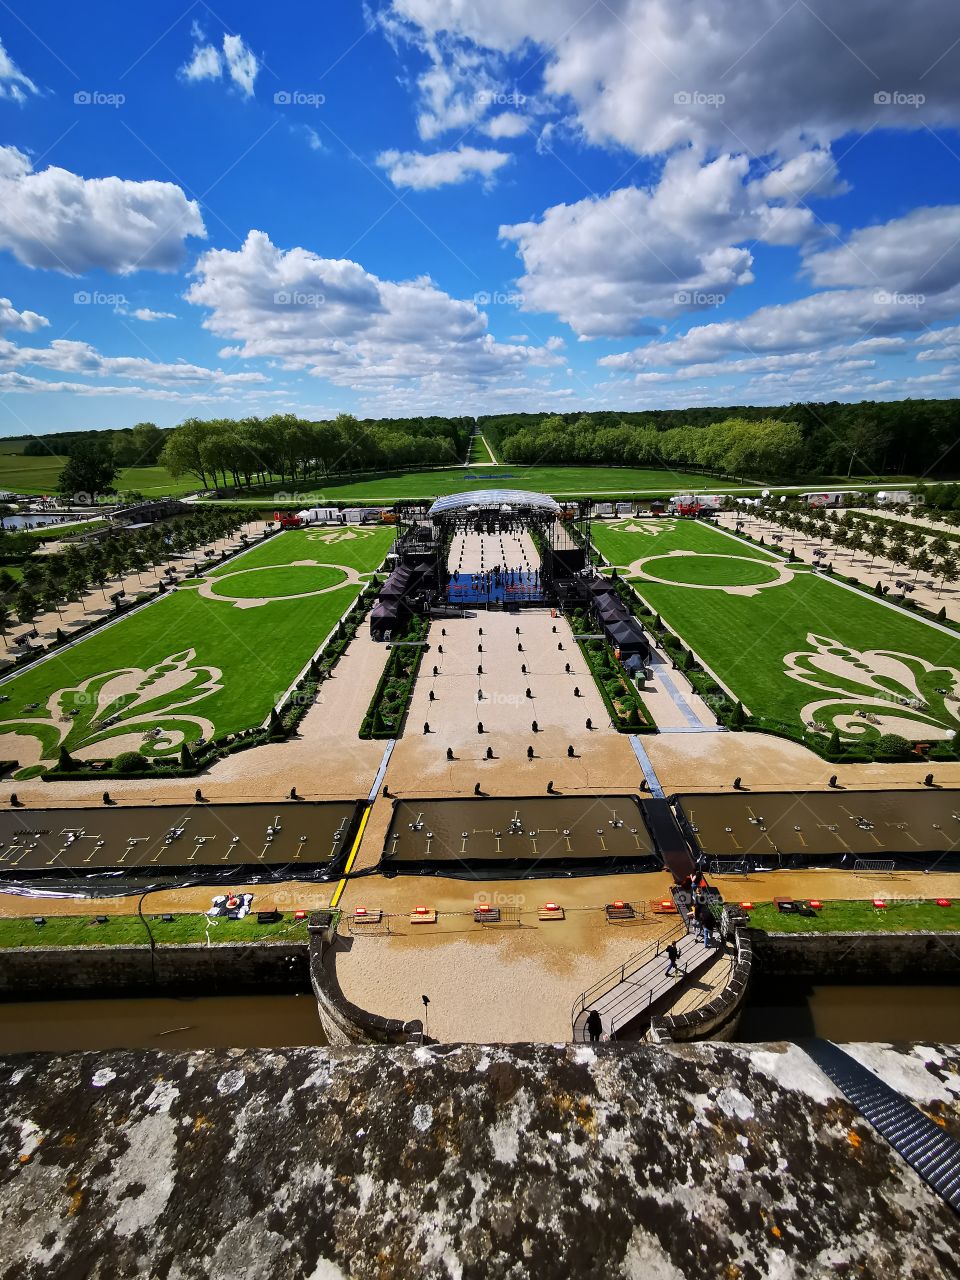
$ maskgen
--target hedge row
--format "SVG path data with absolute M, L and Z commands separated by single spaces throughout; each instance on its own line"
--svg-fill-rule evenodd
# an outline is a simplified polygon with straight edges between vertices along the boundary
M 618 732 L 633 733 L 652 733 L 657 731 L 656 724 L 640 696 L 636 693 L 615 656 L 612 647 L 606 639 L 577 640 L 613 725 Z M 571 621 L 575 632 L 580 633 L 590 629 L 591 623 L 585 610 L 573 610 Z
M 416 617 L 402 640 L 412 643 L 395 642 L 359 730 L 359 737 L 365 739 L 396 738 L 401 735 L 419 668 L 426 646 L 421 644 L 425 640 L 429 630 L 429 617 Z

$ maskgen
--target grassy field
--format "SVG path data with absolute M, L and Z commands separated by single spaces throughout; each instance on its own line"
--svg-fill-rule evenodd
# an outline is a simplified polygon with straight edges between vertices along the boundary
M 0 731 L 39 739 L 45 762 L 55 761 L 61 743 L 69 750 L 97 746 L 96 757 L 114 756 L 116 735 L 131 735 L 140 742 L 145 731 L 159 726 L 163 733 L 142 747 L 145 754 L 162 756 L 176 752 L 181 744 L 260 725 L 360 590 L 356 584 L 325 590 L 323 594 L 275 600 L 241 609 L 228 596 L 249 600 L 251 579 L 258 578 L 258 597 L 271 597 L 271 575 L 264 567 L 277 565 L 278 596 L 290 596 L 290 575 L 302 574 L 309 583 L 304 590 L 322 590 L 343 574 L 290 567 L 292 562 L 309 560 L 369 572 L 379 565 L 394 539 L 392 528 L 359 529 L 352 541 L 326 542 L 314 531 L 287 531 L 216 570 L 210 579 L 225 598 L 213 600 L 199 593 L 199 582 L 186 583 L 163 599 L 11 679 L 1 687 L 10 700 L 0 705 Z M 1 755 L 19 759 L 16 741 L 7 737 Z M 120 719 L 110 726 L 103 722 L 114 715 Z M 347 530 L 336 530 L 333 535 L 342 539 Z
M 0 489 L 29 494 L 46 495 L 56 492 L 60 473 L 67 462 L 66 457 L 52 456 L 30 457 L 0 450 Z M 114 483 L 118 491 L 137 490 L 148 496 L 180 496 L 197 490 L 199 486 L 197 479 L 188 475 L 175 480 L 162 466 L 124 468 L 120 470 Z
M 735 491 L 740 487 L 697 474 L 642 468 L 591 467 L 518 467 L 483 467 L 474 472 L 467 467 L 373 475 L 360 479 L 329 480 L 319 484 L 273 485 L 244 496 L 245 501 L 270 502 L 274 497 L 291 505 L 310 505 L 331 502 L 367 501 L 392 502 L 402 499 L 427 498 L 491 487 L 518 488 L 550 493 L 557 497 L 581 495 L 670 494 L 689 491 Z
M 38 927 L 32 917 L 0 919 L 0 949 L 25 946 L 52 947 L 146 945 L 151 934 L 156 945 L 207 942 L 213 944 L 260 941 L 307 941 L 306 920 L 296 921 L 291 913 L 286 913 L 281 920 L 271 924 L 259 924 L 255 910 L 241 920 L 209 919 L 203 914 L 177 913 L 169 923 L 146 910 L 146 924 L 136 915 L 111 916 L 109 903 L 105 903 L 103 913 L 107 918 L 106 923 L 96 924 L 96 916 L 45 916 L 46 924 Z M 38 915 L 44 915 L 42 907 L 38 907 Z
M 592 527 L 595 544 L 612 564 L 624 569 L 641 557 L 656 556 L 678 549 L 709 554 L 719 551 L 755 559 L 767 563 L 772 557 L 761 548 L 745 542 L 739 545 L 727 540 L 708 524 L 692 520 L 680 520 L 668 517 L 638 520 L 594 521 Z
M 713 586 L 724 585 L 751 586 L 769 583 L 777 578 L 777 566 L 768 564 L 756 559 L 746 559 L 734 561 L 726 557 L 717 557 L 710 555 L 694 555 L 687 557 L 677 558 L 669 556 L 655 557 L 645 562 L 644 572 L 665 582 L 693 586 Z
M 871 901 L 826 901 L 813 917 L 792 913 L 781 913 L 773 903 L 758 904 L 749 914 L 750 926 L 772 932 L 801 933 L 883 931 L 960 931 L 960 904 L 953 903 L 948 907 L 941 907 L 934 901 L 898 901 L 893 899 L 883 908 L 876 908 Z
M 960 685 L 960 643 L 955 636 L 795 564 L 789 581 L 781 585 L 757 586 L 748 593 L 723 590 L 743 586 L 745 561 L 758 558 L 779 569 L 786 561 L 694 521 L 649 522 L 656 531 L 645 534 L 594 524 L 594 536 L 598 549 L 617 566 L 627 566 L 642 558 L 683 551 L 738 558 L 714 561 L 709 570 L 712 589 L 634 578 L 634 585 L 643 599 L 755 716 L 769 717 L 797 727 L 813 719 L 846 737 L 873 738 L 883 731 L 895 731 L 913 740 L 960 726 L 955 702 L 948 702 L 940 691 Z M 880 728 L 855 714 L 861 709 L 899 721 Z M 685 569 L 660 558 L 651 567 L 657 572 L 681 577 Z M 704 560 L 692 556 L 690 571 L 703 577 Z M 911 710 L 898 703 L 899 696 L 918 700 L 923 705 Z

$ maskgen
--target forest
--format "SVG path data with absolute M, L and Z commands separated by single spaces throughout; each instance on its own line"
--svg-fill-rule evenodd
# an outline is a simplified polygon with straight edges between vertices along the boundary
M 949 477 L 960 473 L 960 400 L 906 400 L 890 402 L 802 403 L 777 407 L 733 406 L 623 412 L 508 414 L 479 418 L 484 435 L 504 461 L 641 465 L 698 466 L 732 475 L 742 474 L 744 466 L 774 478 L 826 475 L 881 479 L 889 475 Z M 770 423 L 788 424 L 797 430 L 778 434 Z

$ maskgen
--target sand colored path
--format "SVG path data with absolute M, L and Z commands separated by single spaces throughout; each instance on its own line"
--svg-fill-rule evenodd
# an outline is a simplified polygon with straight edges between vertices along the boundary
M 836 774 L 841 785 L 851 789 L 915 788 L 922 785 L 924 776 L 932 770 L 938 783 L 948 788 L 960 787 L 960 761 L 833 765 L 797 743 L 758 733 L 730 732 L 722 734 L 662 734 L 645 738 L 644 745 L 667 795 L 680 791 L 724 791 L 732 789 L 733 778 L 740 776 L 744 786 L 754 790 L 826 789 L 829 776 Z
M 421 993 L 430 995 L 430 1033 L 443 1041 L 562 1041 L 570 1039 L 572 1003 L 584 989 L 675 925 L 675 918 L 649 915 L 626 926 L 607 924 L 603 904 L 619 897 L 635 901 L 666 892 L 668 878 L 661 873 L 649 876 L 618 876 L 575 880 L 493 881 L 483 884 L 432 877 L 387 880 L 377 877 L 352 882 L 342 902 L 348 916 L 358 904 L 392 913 L 391 934 L 353 936 L 347 923 L 342 924 L 335 960 L 335 974 L 348 1000 L 390 1017 L 422 1017 Z M 475 923 L 472 915 L 478 892 L 495 905 L 519 910 L 519 925 L 486 927 Z M 439 912 L 438 925 L 410 925 L 408 915 L 417 904 L 428 904 Z M 565 920 L 541 924 L 536 915 L 546 900 L 564 905 Z
M 474 532 L 453 534 L 448 561 L 448 571 L 470 574 L 493 570 L 497 565 L 507 569 L 536 569 L 540 567 L 540 558 L 528 533 L 524 532 L 518 533 L 478 534 Z
M 669 877 L 662 873 L 584 878 L 474 882 L 434 877 L 364 878 L 351 882 L 341 902 L 345 911 L 335 959 L 335 973 L 348 1000 L 386 1017 L 421 1018 L 420 994 L 430 995 L 430 1033 L 443 1041 L 557 1041 L 570 1039 L 570 1008 L 579 994 L 676 925 L 676 916 L 653 915 L 651 906 L 669 893 Z M 830 899 L 867 899 L 877 893 L 927 897 L 957 894 L 960 876 L 944 873 L 862 877 L 846 872 L 812 870 L 715 879 L 726 899 L 768 901 L 779 894 Z M 608 924 L 603 905 L 618 898 L 646 905 L 646 916 L 626 926 Z M 366 933 L 351 929 L 349 918 L 357 904 L 390 917 L 390 932 Z M 519 922 L 486 927 L 475 923 L 472 912 L 478 900 L 501 906 L 504 916 L 519 911 Z M 683 1005 L 693 1008 L 709 999 L 728 970 L 721 964 L 688 993 Z M 438 911 L 437 925 L 411 924 L 408 917 L 418 904 Z M 564 921 L 539 922 L 538 908 L 549 900 L 564 907 Z

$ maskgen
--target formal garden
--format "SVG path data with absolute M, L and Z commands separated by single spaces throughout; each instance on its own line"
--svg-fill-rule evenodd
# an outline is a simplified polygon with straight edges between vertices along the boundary
M 277 533 L 225 562 L 201 566 L 173 590 L 0 684 L 0 756 L 25 762 L 27 773 L 76 767 L 77 761 L 135 755 L 148 767 L 153 759 L 181 758 L 183 763 L 215 741 L 256 730 L 267 722 L 299 676 L 370 581 L 394 541 L 390 527 L 328 528 Z
M 735 727 L 755 726 L 821 739 L 821 747 L 851 742 L 867 745 L 883 739 L 947 741 L 960 726 L 960 641 L 949 627 L 918 617 L 826 573 L 697 520 L 667 519 L 594 523 L 594 543 L 626 585 L 651 630 L 669 636 L 666 647 L 690 673 L 696 687 L 719 694 L 718 704 L 741 703 Z

